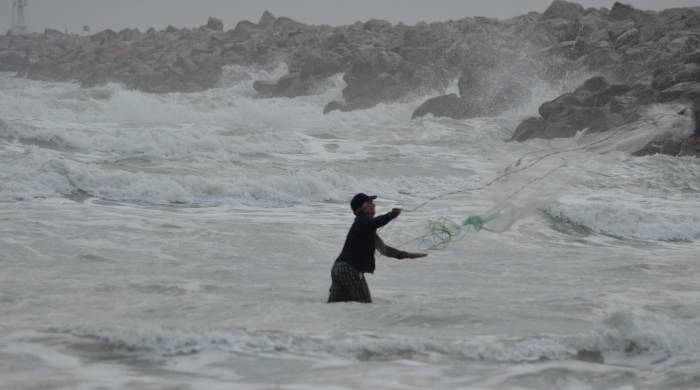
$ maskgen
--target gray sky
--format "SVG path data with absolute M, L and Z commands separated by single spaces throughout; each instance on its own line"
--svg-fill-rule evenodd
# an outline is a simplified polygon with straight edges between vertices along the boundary
M 458 19 L 469 16 L 482 16 L 506 18 L 534 11 L 544 11 L 552 0 L 28 0 L 26 15 L 30 30 L 42 32 L 45 27 L 78 32 L 83 24 L 90 25 L 93 33 L 108 28 L 119 30 L 126 27 L 137 27 L 143 31 L 150 26 L 163 30 L 169 23 L 179 27 L 193 27 L 203 25 L 209 15 L 223 19 L 225 29 L 233 28 L 237 22 L 244 19 L 256 22 L 266 8 L 276 16 L 285 16 L 310 24 L 342 25 L 372 18 L 386 19 L 393 23 L 401 22 L 414 25 L 417 21 L 432 21 Z M 638 8 L 656 10 L 673 7 L 700 6 L 700 0 L 625 0 Z M 11 0 L 0 0 L 0 31 L 4 34 L 11 25 Z M 586 7 L 612 7 L 613 0 L 582 0 L 578 2 Z

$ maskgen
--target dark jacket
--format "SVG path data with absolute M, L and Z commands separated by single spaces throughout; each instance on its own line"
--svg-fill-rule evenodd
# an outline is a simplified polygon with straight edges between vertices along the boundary
M 374 253 L 375 249 L 380 251 L 383 255 L 400 259 L 409 257 L 409 253 L 387 246 L 377 235 L 377 229 L 385 225 L 398 215 L 390 211 L 389 213 L 374 218 L 364 215 L 360 215 L 356 217 L 347 235 L 344 246 L 336 261 L 342 261 L 350 265 L 359 272 L 368 273 L 373 273 L 375 269 L 375 258 Z

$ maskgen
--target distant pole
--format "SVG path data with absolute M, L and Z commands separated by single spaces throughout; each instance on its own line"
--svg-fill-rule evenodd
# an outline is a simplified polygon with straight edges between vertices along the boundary
M 23 34 L 27 33 L 28 28 L 27 27 L 24 12 L 24 10 L 27 5 L 27 0 L 14 0 L 13 4 L 12 13 L 12 30 L 13 34 Z

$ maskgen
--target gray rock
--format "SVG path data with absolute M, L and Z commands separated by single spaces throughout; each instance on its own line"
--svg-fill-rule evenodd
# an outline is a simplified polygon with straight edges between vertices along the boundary
M 621 57 L 612 46 L 609 42 L 597 42 L 590 45 L 588 54 L 583 62 L 588 67 L 593 70 L 601 69 L 607 66 L 618 64 L 621 62 Z
M 121 41 L 132 41 L 136 39 L 137 39 L 141 32 L 137 29 L 128 29 L 128 28 L 120 31 L 117 35 Z
M 694 63 L 686 63 L 684 64 L 678 64 L 670 67 L 659 69 L 654 73 L 654 78 L 652 83 L 652 87 L 658 90 L 664 90 L 676 84 L 686 82 L 700 82 L 700 64 Z
M 325 106 L 323 110 L 323 114 L 327 114 L 331 112 L 336 110 L 345 112 L 346 111 L 350 111 L 351 109 L 346 105 L 342 103 L 336 101 L 332 101 Z
M 567 93 L 551 101 L 545 102 L 539 107 L 538 111 L 542 117 L 546 120 L 548 120 L 553 117 L 556 116 L 568 106 L 583 106 L 583 102 L 573 93 Z
M 436 117 L 449 117 L 459 119 L 466 118 L 465 107 L 464 102 L 455 94 L 449 94 L 428 99 L 412 113 L 412 119 L 430 114 Z
M 635 45 L 639 43 L 640 39 L 640 34 L 639 29 L 633 28 L 628 30 L 619 36 L 615 41 L 615 45 L 619 47 L 624 46 Z
M 257 25 L 259 27 L 264 29 L 265 28 L 271 27 L 275 22 L 276 21 L 276 17 L 271 13 L 267 10 L 265 10 L 262 15 Z
M 581 25 L 578 21 L 560 18 L 553 19 L 549 19 L 538 22 L 538 28 L 543 29 L 554 38 L 555 42 L 561 42 L 574 41 L 578 36 L 581 29 Z
M 55 36 L 62 35 L 62 32 L 58 30 L 49 28 L 45 28 L 44 35 L 51 36 Z
M 116 32 L 110 29 L 106 29 L 98 33 L 91 35 L 90 38 L 93 42 L 98 42 L 101 46 L 115 41 L 119 38 Z
M 338 52 L 341 46 L 346 46 L 348 43 L 348 39 L 346 35 L 342 33 L 334 33 L 323 41 L 320 47 L 324 50 Z
M 25 68 L 28 61 L 28 57 L 23 53 L 15 51 L 4 51 L 0 53 L 0 71 L 5 72 L 18 72 Z
M 600 363 L 600 364 L 604 363 L 604 359 L 602 353 L 597 350 L 580 350 L 576 355 L 576 359 L 581 361 L 593 363 Z
M 652 82 L 652 86 L 654 89 L 661 90 L 668 88 L 676 83 L 673 73 L 667 69 L 659 69 L 654 73 L 654 77 Z
M 575 90 L 574 94 L 579 94 L 585 92 L 592 92 L 590 93 L 602 91 L 609 87 L 608 81 L 602 76 L 595 76 L 588 79 L 579 87 Z
M 366 31 L 370 31 L 376 33 L 380 33 L 387 30 L 391 28 L 391 24 L 388 21 L 376 19 L 371 19 L 363 24 L 363 29 Z
M 514 141 L 523 142 L 528 139 L 533 138 L 541 138 L 546 126 L 546 123 L 544 119 L 540 117 L 531 117 L 524 120 L 515 130 L 511 139 Z
M 679 66 L 678 71 L 674 74 L 674 78 L 677 83 L 693 81 L 700 82 L 700 64 L 692 63 L 687 63 Z
M 610 118 L 607 112 L 604 108 L 594 107 L 587 107 L 570 105 L 564 107 L 549 119 L 548 118 L 542 138 L 566 138 L 574 136 L 576 133 L 585 129 L 589 132 L 599 132 L 607 130 L 611 127 L 612 118 Z
M 554 0 L 552 3 L 539 18 L 540 21 L 561 18 L 559 19 L 577 20 L 584 14 L 584 8 L 579 4 L 570 2 L 563 0 Z
M 622 21 L 616 21 L 609 24 L 607 28 L 609 39 L 610 41 L 614 42 L 625 32 L 635 28 L 635 23 L 631 20 L 624 20 Z
M 658 97 L 658 101 L 663 103 L 675 101 L 690 101 L 700 103 L 700 82 L 690 81 L 692 82 L 686 82 L 680 83 L 661 91 Z
M 633 95 L 622 95 L 620 96 L 615 96 L 611 97 L 610 102 L 610 112 L 618 115 L 624 118 L 628 121 L 637 120 L 637 112 L 640 105 L 638 97 Z
M 588 106 L 601 107 L 606 105 L 611 102 L 611 98 L 623 95 L 631 91 L 632 91 L 632 87 L 626 84 L 616 84 L 610 86 L 604 90 L 594 93 L 583 100 L 583 105 Z
M 680 156 L 691 156 L 700 157 L 700 131 L 696 131 L 694 135 L 685 140 L 681 144 L 681 149 L 679 153 Z M 696 120 L 700 121 L 700 118 L 696 119 Z
M 284 76 L 275 82 L 255 81 L 252 87 L 263 96 L 268 97 L 289 97 L 289 98 L 306 95 L 309 91 L 309 86 L 301 81 L 298 74 L 289 74 Z
M 602 13 L 596 12 L 585 13 L 585 15 L 577 20 L 581 24 L 581 29 L 578 38 L 584 39 L 591 42 L 610 40 L 609 33 L 607 28 L 610 23 Z
M 395 100 L 411 90 L 411 76 L 417 74 L 416 64 L 404 61 L 398 53 L 388 51 L 371 49 L 358 53 L 356 59 L 344 75 L 344 80 L 347 84 L 343 91 L 343 96 L 349 105 L 356 106 L 374 105 L 381 102 Z
M 223 25 L 223 21 L 221 19 L 213 17 L 209 17 L 206 26 L 207 29 L 215 31 L 223 31 L 224 27 Z
M 684 140 L 678 140 L 662 137 L 660 137 L 653 140 L 639 150 L 631 154 L 634 156 L 643 156 L 661 154 L 675 156 L 680 156 L 683 148 Z
M 618 2 L 615 2 L 611 10 L 609 15 L 610 19 L 615 20 L 633 20 L 639 16 L 642 12 L 629 5 Z
M 307 54 L 303 60 L 299 76 L 301 80 L 306 81 L 311 79 L 316 80 L 324 79 L 332 75 L 342 72 L 344 65 L 341 57 L 333 53 L 325 53 L 325 55 L 318 51 L 312 50 Z
M 333 111 L 338 111 L 345 112 L 357 110 L 366 109 L 371 107 L 371 105 L 361 102 L 357 104 L 349 104 L 343 103 L 336 101 L 334 101 L 327 104 L 324 108 L 323 113 L 325 114 L 329 113 Z
M 233 38 L 237 40 L 244 41 L 250 39 L 260 32 L 259 26 L 249 21 L 244 20 L 237 23 L 235 28 L 228 33 Z

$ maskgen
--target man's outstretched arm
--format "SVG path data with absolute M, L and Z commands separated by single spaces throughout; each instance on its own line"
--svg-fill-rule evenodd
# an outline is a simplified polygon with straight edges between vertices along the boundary
M 381 238 L 377 235 L 375 238 L 375 248 L 384 256 L 398 259 L 417 258 L 425 257 L 428 255 L 425 253 L 413 253 L 400 250 L 389 246 L 385 244 Z

